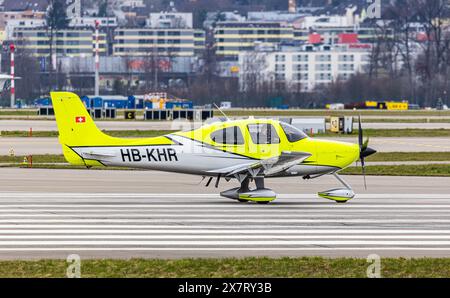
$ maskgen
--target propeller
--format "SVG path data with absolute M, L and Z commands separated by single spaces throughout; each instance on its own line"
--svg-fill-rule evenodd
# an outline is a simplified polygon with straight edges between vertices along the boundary
M 363 139 L 363 131 L 361 123 L 361 117 L 359 114 L 358 133 L 358 141 L 360 152 L 360 160 L 362 169 L 362 173 L 364 178 L 364 186 L 367 191 L 366 177 L 365 172 L 365 158 L 376 153 L 377 151 L 369 147 L 368 146 L 369 142 L 369 138 L 367 138 L 364 142 Z

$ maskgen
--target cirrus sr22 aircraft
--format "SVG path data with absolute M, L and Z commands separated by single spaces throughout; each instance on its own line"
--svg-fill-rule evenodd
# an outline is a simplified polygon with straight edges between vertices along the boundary
M 312 139 L 296 128 L 283 122 L 267 119 L 251 119 L 211 123 L 190 131 L 177 132 L 158 137 L 133 139 L 110 137 L 98 129 L 78 96 L 68 92 L 52 92 L 51 97 L 59 132 L 59 138 L 66 160 L 72 165 L 128 167 L 198 175 L 208 179 L 206 187 L 214 180 L 217 188 L 221 178 L 228 180 L 236 179 L 241 186 L 222 192 L 221 196 L 244 202 L 252 201 L 260 203 L 267 203 L 276 199 L 276 193 L 264 186 L 265 178 L 299 176 L 305 179 L 312 179 L 328 174 L 333 175 L 344 187 L 318 193 L 320 197 L 339 202 L 346 202 L 356 196 L 350 186 L 338 175 L 339 171 L 360 160 L 364 171 L 364 158 L 377 152 L 367 146 L 368 139 L 364 144 L 360 121 L 359 144 L 355 144 Z

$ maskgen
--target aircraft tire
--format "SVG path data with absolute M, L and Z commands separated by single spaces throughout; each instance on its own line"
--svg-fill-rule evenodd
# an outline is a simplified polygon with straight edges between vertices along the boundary
M 243 199 L 239 199 L 237 200 L 241 203 L 246 203 L 250 201 Z
M 271 202 L 269 201 L 259 201 L 256 203 L 263 205 L 269 204 Z

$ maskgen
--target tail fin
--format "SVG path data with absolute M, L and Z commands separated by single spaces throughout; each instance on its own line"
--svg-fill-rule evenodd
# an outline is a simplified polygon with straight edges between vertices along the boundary
M 64 155 L 68 162 L 75 165 L 87 165 L 85 166 L 103 165 L 97 161 L 84 158 L 75 152 L 71 147 L 94 147 L 117 146 L 156 145 L 170 145 L 174 143 L 171 140 L 163 136 L 159 137 L 136 139 L 124 139 L 109 136 L 99 130 L 80 99 L 76 94 L 68 92 L 51 92 L 51 99 L 54 110 L 59 133 L 59 140 L 62 146 Z
M 59 139 L 61 144 L 69 146 L 81 146 L 108 145 L 114 142 L 114 138 L 107 135 L 98 129 L 79 97 L 76 94 L 68 92 L 51 92 L 51 98 L 59 132 Z
M 78 95 L 68 92 L 51 92 L 51 98 L 54 111 L 59 132 L 59 140 L 61 144 L 65 158 L 68 162 L 74 165 L 84 165 L 89 166 L 96 165 L 100 165 L 97 161 L 86 160 L 70 148 L 72 147 L 85 146 L 103 146 L 117 143 L 117 139 L 109 136 L 100 131 L 95 124 Z

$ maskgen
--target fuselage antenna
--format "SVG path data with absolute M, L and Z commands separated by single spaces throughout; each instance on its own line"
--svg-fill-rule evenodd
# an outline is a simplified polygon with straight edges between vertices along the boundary
M 217 109 L 221 112 L 221 114 L 225 117 L 227 121 L 230 121 L 229 117 L 223 112 L 223 110 L 214 103 L 213 104 L 216 108 Z

